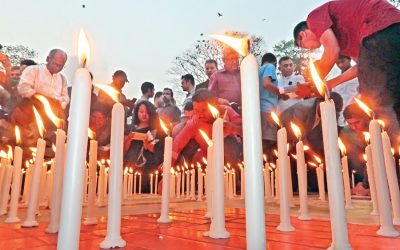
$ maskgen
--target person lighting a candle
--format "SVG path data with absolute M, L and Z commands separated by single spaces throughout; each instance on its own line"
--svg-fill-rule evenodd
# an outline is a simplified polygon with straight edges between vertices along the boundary
M 129 131 L 124 143 L 124 162 L 126 166 L 131 167 L 140 172 L 142 176 L 142 184 L 141 191 L 144 193 L 150 193 L 150 173 L 154 173 L 158 168 L 158 167 L 163 161 L 163 138 L 165 137 L 165 133 L 161 128 L 159 119 L 154 105 L 147 101 L 140 101 L 135 107 L 134 111 L 133 124 Z

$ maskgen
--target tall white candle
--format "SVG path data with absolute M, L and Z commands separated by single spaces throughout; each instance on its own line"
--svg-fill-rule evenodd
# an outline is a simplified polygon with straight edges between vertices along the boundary
M 172 155 L 172 137 L 168 135 L 165 139 L 164 150 L 163 175 L 162 188 L 161 213 L 161 214 L 159 218 L 158 218 L 157 222 L 162 223 L 170 223 L 171 221 L 168 215 L 169 211 L 169 202 L 170 194 L 169 190 L 170 182 L 171 167 Z M 160 121 L 160 122 L 165 129 L 166 133 L 168 131 L 162 121 Z
M 142 180 L 142 176 L 140 172 L 138 173 L 139 179 L 138 194 L 141 194 Z
M 189 199 L 190 197 L 190 171 L 187 167 L 186 172 L 186 199 Z
M 36 213 L 38 204 L 38 200 L 40 184 L 41 175 L 44 158 L 44 154 L 46 143 L 42 138 L 38 138 L 37 143 L 36 149 L 37 149 L 34 166 L 31 185 L 30 190 L 30 195 L 28 206 L 27 213 L 25 221 L 20 225 L 23 227 L 33 227 L 38 226 L 38 222 L 36 220 Z M 39 131 L 43 136 L 43 124 L 40 119 L 40 117 L 36 109 L 34 108 L 35 115 L 38 121 L 38 126 L 41 127 Z
M 133 169 L 131 168 L 129 168 L 128 175 L 129 175 L 128 182 L 128 195 L 130 196 L 132 195 L 133 181 Z
M 28 161 L 26 161 L 26 168 L 24 184 L 23 199 L 24 204 L 27 205 L 29 201 L 30 188 L 31 184 L 32 176 L 32 168 L 33 168 L 31 164 L 30 165 Z
M 137 192 L 137 188 L 136 190 L 137 186 L 137 180 L 138 172 L 135 172 L 134 177 L 134 194 L 135 196 Z
M 296 154 L 297 168 L 298 182 L 299 196 L 300 210 L 298 218 L 301 220 L 311 220 L 308 209 L 307 192 L 307 179 L 305 162 L 304 149 L 303 141 L 301 139 L 302 135 L 300 129 L 296 124 L 292 123 L 291 122 L 291 126 L 293 131 L 298 139 L 298 141 L 296 144 Z
M 395 160 L 392 154 L 391 149 L 391 143 L 388 135 L 386 131 L 381 132 L 382 139 L 384 156 L 385 166 L 389 187 L 389 191 L 391 200 L 393 217 L 393 225 L 400 225 L 400 194 L 398 180 L 396 171 L 396 167 Z
M 83 223 L 85 225 L 93 225 L 98 223 L 97 218 L 95 215 L 95 210 L 96 188 L 96 183 L 97 161 L 97 152 L 98 144 L 96 140 L 92 139 L 91 141 L 90 139 L 89 158 L 89 179 L 88 198 L 88 202 L 87 206 L 86 217 Z
M 271 191 L 270 175 L 269 168 L 269 163 L 266 161 L 265 162 L 264 167 L 263 172 L 264 170 L 264 192 L 265 198 L 267 201 L 271 201 L 272 198 Z M 266 160 L 266 157 L 265 159 Z
M 206 218 L 212 218 L 213 207 L 212 203 L 213 201 L 212 197 L 214 192 L 213 183 L 214 185 L 213 176 L 213 146 L 211 142 L 208 146 L 207 151 L 207 156 L 206 177 L 206 195 L 207 207 L 207 211 L 205 215 Z
M 106 238 L 99 244 L 100 248 L 107 248 L 124 247 L 126 243 L 121 236 L 121 219 L 122 197 L 123 166 L 123 154 L 125 113 L 124 106 L 118 102 L 113 105 L 112 114 L 111 130 L 110 149 L 110 160 L 111 162 L 109 178 L 109 189 L 108 208 L 107 231 Z
M 275 194 L 275 170 L 271 170 L 271 187 L 272 195 L 274 198 Z
M 236 196 L 237 195 L 236 190 L 236 173 L 234 169 L 232 170 L 233 172 L 232 176 L 233 182 L 233 196 Z
M 150 176 L 150 194 L 153 194 L 153 173 L 151 173 Z
M 101 207 L 105 206 L 105 200 L 104 202 L 105 193 L 104 184 L 106 180 L 105 179 L 105 162 L 103 161 L 102 160 L 99 171 L 98 189 L 98 194 L 97 205 Z
M 365 149 L 366 154 L 367 162 L 366 162 L 368 179 L 370 192 L 371 196 L 372 204 L 372 208 L 371 215 L 379 215 L 376 186 L 374 174 L 373 165 L 372 154 L 371 147 L 372 146 L 368 145 L 367 146 Z
M 79 243 L 82 205 L 82 189 L 87 148 L 87 142 L 89 119 L 91 88 L 91 78 L 89 72 L 86 68 L 79 68 L 76 72 L 72 87 L 71 103 L 68 130 L 68 143 L 66 157 L 66 164 L 63 184 L 62 195 L 60 226 L 57 245 L 59 250 L 63 250 L 78 249 Z M 86 38 L 83 32 L 81 32 L 80 38 Z M 90 53 L 88 49 L 86 56 Z M 87 58 L 82 59 L 86 62 Z
M 9 156 L 10 157 L 7 161 L 6 165 L 5 166 L 5 170 L 3 178 L 3 184 L 1 188 L 0 189 L 1 193 L 0 200 L 0 215 L 8 214 L 7 213 L 7 206 L 9 198 L 9 192 L 10 190 L 12 177 L 13 169 L 11 165 L 11 157 Z
M 170 183 L 170 198 L 175 198 L 175 172 L 173 168 L 171 168 Z
M 153 193 L 157 194 L 158 192 L 158 170 L 156 170 L 155 175 L 155 192 Z M 178 194 L 179 192 L 179 187 L 178 189 Z M 178 180 L 180 179 L 179 177 Z M 179 181 L 178 182 L 179 184 Z
M 21 221 L 18 217 L 18 202 L 20 194 L 21 186 L 21 173 L 22 157 L 23 151 L 20 146 L 16 146 L 14 149 L 13 166 L 13 172 L 11 192 L 10 211 L 9 209 L 8 218 L 4 221 L 7 223 L 15 223 Z M 19 128 L 16 126 L 15 128 L 17 137 L 16 140 L 18 145 L 20 142 L 20 137 Z
M 239 198 L 244 199 L 245 195 L 245 189 L 244 174 L 244 169 L 242 165 L 240 165 L 240 170 L 241 186 L 241 197 Z
M 191 188 L 190 186 L 191 193 L 190 191 L 191 195 L 191 200 L 196 200 L 195 191 L 195 169 L 193 165 L 192 164 L 192 169 L 190 170 L 191 176 L 191 184 L 190 182 Z
M 181 172 L 179 166 L 177 168 L 178 171 L 177 172 L 176 184 L 177 183 L 176 197 L 179 198 L 180 198 L 181 194 Z
M 342 155 L 341 161 L 343 178 L 344 184 L 343 182 L 345 194 L 345 208 L 348 209 L 352 208 L 351 192 L 350 187 L 349 173 L 348 164 L 348 160 L 347 158 L 345 145 L 343 143 L 339 137 L 338 144 L 339 142 L 339 147 L 341 151 Z
M 203 175 L 202 171 L 200 167 L 198 170 L 198 196 L 197 200 L 200 201 L 202 201 L 203 191 L 203 183 L 204 173 Z

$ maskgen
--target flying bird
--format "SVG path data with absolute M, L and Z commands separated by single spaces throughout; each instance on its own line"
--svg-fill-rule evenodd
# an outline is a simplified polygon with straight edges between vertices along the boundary
M 222 17 L 223 15 L 219 12 L 217 12 L 218 17 Z
M 265 18 L 262 19 L 263 22 L 268 20 Z
M 201 33 L 200 36 L 203 36 L 205 34 Z
M 84 4 L 82 4 L 82 8 L 85 8 L 87 6 Z

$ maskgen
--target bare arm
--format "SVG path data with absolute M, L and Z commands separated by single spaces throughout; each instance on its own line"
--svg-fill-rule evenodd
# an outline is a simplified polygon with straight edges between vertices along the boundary
M 321 58 L 316 64 L 317 69 L 319 70 L 319 74 L 322 79 L 326 77 L 333 67 L 335 63 L 338 58 L 340 52 L 340 48 L 337 40 L 335 35 L 331 29 L 329 27 L 322 35 L 320 39 L 320 41 L 324 48 L 324 51 Z
M 331 89 L 339 85 L 344 82 L 348 81 L 356 77 L 357 77 L 358 67 L 356 64 L 355 66 L 353 66 L 342 74 L 338 76 L 327 81 L 326 82 L 328 89 Z
M 274 86 L 270 77 L 266 77 L 264 78 L 263 79 L 263 87 L 269 91 L 270 92 L 276 95 L 279 95 L 279 90 L 275 85 Z

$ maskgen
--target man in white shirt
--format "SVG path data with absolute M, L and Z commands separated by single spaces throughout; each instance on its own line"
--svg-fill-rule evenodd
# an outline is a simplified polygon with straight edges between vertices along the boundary
M 18 92 L 20 96 L 29 98 L 36 94 L 40 94 L 46 97 L 57 101 L 64 110 L 69 102 L 66 79 L 60 72 L 64 67 L 67 60 L 67 54 L 63 50 L 57 49 L 52 49 L 46 59 L 46 65 L 34 65 L 26 68 L 22 73 L 19 85 L 18 86 Z
M 338 126 L 344 128 L 342 127 L 346 126 L 346 121 L 343 115 L 343 111 L 352 101 L 353 103 L 353 98 L 359 94 L 359 84 L 358 79 L 357 77 L 338 85 L 331 90 L 335 92 L 336 92 L 341 95 L 341 96 L 343 100 L 343 108 L 340 112 L 340 114 L 338 120 Z M 342 74 L 346 71 L 351 68 L 351 59 L 350 57 L 341 55 L 336 61 L 336 66 L 341 70 L 341 74 Z
M 281 88 L 296 86 L 297 83 L 304 83 L 305 81 L 303 76 L 301 75 L 295 75 L 294 72 L 294 66 L 293 62 L 291 58 L 287 56 L 285 56 L 280 58 L 278 64 L 279 64 L 278 68 L 281 74 L 278 78 L 278 87 Z M 291 98 L 286 100 L 282 99 L 279 99 L 277 107 L 277 113 L 282 113 L 283 111 L 304 99 L 302 99 Z

